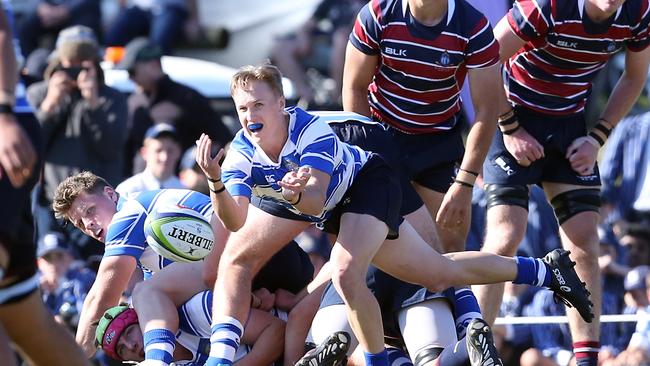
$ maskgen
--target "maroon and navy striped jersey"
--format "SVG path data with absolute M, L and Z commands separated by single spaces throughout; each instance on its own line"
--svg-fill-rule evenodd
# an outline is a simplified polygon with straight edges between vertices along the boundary
M 603 23 L 594 23 L 587 15 L 584 9 L 585 0 L 517 0 L 508 14 L 507 19 L 513 32 L 527 43 L 505 63 L 505 82 L 510 101 L 542 113 L 564 115 L 582 112 L 591 91 L 591 84 L 598 72 L 603 68 L 610 57 L 624 47 L 629 51 L 636 52 L 644 50 L 650 43 L 648 24 L 650 20 L 648 0 L 627 0 L 610 19 Z
M 360 11 L 349 39 L 351 44 L 364 54 L 380 56 L 380 63 L 368 88 L 371 111 L 375 118 L 407 133 L 428 133 L 452 129 L 456 123 L 461 109 L 460 91 L 468 69 L 489 67 L 499 62 L 499 50 L 490 25 L 486 17 L 463 0 L 448 0 L 448 11 L 446 16 L 438 25 L 428 26 L 421 24 L 410 13 L 407 0 L 372 0 Z

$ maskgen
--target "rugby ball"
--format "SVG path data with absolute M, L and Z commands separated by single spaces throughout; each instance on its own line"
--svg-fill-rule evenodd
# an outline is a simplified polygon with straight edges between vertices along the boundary
M 211 224 L 199 213 L 189 208 L 180 206 L 171 206 L 169 207 L 156 208 L 149 213 L 144 225 L 144 231 L 147 243 L 157 254 L 176 262 L 193 262 L 201 260 L 210 253 L 214 245 L 214 238 Z

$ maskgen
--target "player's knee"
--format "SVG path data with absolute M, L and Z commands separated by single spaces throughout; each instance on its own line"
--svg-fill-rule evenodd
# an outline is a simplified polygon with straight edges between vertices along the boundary
M 530 348 L 522 353 L 520 360 L 520 366 L 528 366 L 539 365 L 543 361 L 544 357 L 540 351 L 534 348 Z
M 357 266 L 351 265 L 346 266 L 335 267 L 332 274 L 332 282 L 343 298 L 349 300 L 355 296 L 360 289 L 364 288 L 368 289 L 365 283 L 365 272 L 359 270 Z
M 511 256 L 515 254 L 518 247 L 524 238 L 526 227 L 525 225 L 515 225 L 511 222 L 504 220 L 487 226 L 482 251 L 502 255 L 506 255 Z
M 428 346 L 418 351 L 414 358 L 414 366 L 424 366 L 437 359 L 443 351 L 443 347 L 432 346 Z
M 590 189 L 584 188 L 564 192 L 557 195 L 551 199 L 551 202 L 559 223 L 561 225 L 578 214 L 584 212 L 599 212 L 601 204 L 600 193 L 598 189 Z
M 527 185 L 513 185 L 491 184 L 486 184 L 484 189 L 486 194 L 487 206 L 488 209 L 495 206 L 501 205 L 518 206 L 528 210 L 529 191 Z

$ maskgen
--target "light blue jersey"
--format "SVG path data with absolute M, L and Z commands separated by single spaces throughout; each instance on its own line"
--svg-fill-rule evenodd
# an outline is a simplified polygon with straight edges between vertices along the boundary
M 181 366 L 200 365 L 204 365 L 209 355 L 212 318 L 211 314 L 212 308 L 212 298 L 213 296 L 211 291 L 204 291 L 195 295 L 178 309 L 179 321 L 179 329 L 176 335 L 177 342 L 190 351 L 193 356 L 192 360 L 180 361 L 175 361 L 175 365 Z M 252 347 L 251 345 L 240 344 L 235 356 L 235 362 L 241 359 L 249 352 Z M 287 315 L 285 312 L 272 308 L 271 313 L 275 316 L 285 321 L 287 320 Z
M 353 113 L 336 112 L 317 115 L 308 113 L 295 107 L 285 109 L 289 115 L 288 138 L 280 154 L 279 161 L 272 161 L 257 144 L 249 139 L 243 130 L 238 132 L 233 141 L 223 165 L 222 179 L 231 196 L 244 196 L 249 198 L 253 195 L 273 200 L 295 213 L 313 222 L 321 222 L 327 219 L 331 211 L 340 201 L 371 154 L 360 148 L 341 142 L 328 125 L 328 119 L 339 120 L 368 120 L 364 117 Z M 307 166 L 320 170 L 331 176 L 331 180 L 327 190 L 325 205 L 323 211 L 317 216 L 312 216 L 299 212 L 283 198 L 280 187 L 277 183 L 291 170 L 295 170 L 303 166 Z
M 146 241 L 144 230 L 144 224 L 148 215 L 154 208 L 159 207 L 181 206 L 199 212 L 209 223 L 213 212 L 212 204 L 209 197 L 198 192 L 184 189 L 165 189 L 141 192 L 119 200 L 117 207 L 117 212 L 113 217 L 107 231 L 104 257 L 124 255 L 132 256 L 138 260 L 141 267 L 147 276 L 163 268 L 173 262 L 159 255 L 150 248 Z

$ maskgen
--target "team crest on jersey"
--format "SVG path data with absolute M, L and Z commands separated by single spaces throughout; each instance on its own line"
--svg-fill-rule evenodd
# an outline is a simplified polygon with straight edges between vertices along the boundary
M 284 166 L 289 170 L 296 172 L 298 171 L 299 167 L 300 166 L 296 163 L 292 161 L 287 158 L 286 157 L 283 161 Z
M 616 49 L 616 43 L 612 41 L 608 43 L 607 48 L 607 52 L 614 52 Z
M 446 51 L 442 53 L 439 60 L 440 65 L 446 66 L 450 64 L 451 60 L 449 55 Z

